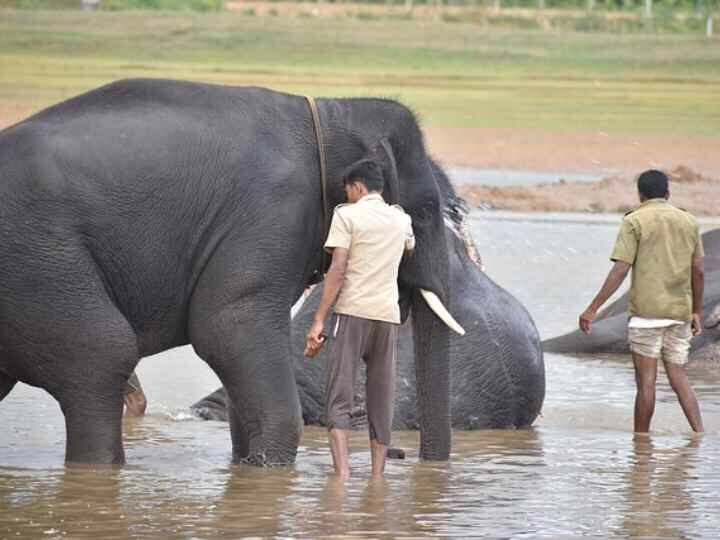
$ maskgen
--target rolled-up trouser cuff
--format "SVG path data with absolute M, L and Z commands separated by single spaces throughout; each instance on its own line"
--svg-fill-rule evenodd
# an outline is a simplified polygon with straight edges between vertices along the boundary
M 341 418 L 337 419 L 327 419 L 327 427 L 328 431 L 333 430 L 331 429 L 351 430 L 352 427 L 349 419 Z
M 369 437 L 371 441 L 374 440 L 378 443 L 386 446 L 390 446 L 391 440 L 391 432 L 387 432 L 380 434 L 378 434 L 373 425 L 369 423 L 368 429 L 369 427 Z

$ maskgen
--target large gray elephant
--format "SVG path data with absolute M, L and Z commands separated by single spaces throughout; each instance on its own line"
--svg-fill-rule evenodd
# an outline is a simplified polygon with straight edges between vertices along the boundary
M 543 342 L 544 352 L 567 353 L 630 353 L 627 338 L 627 322 L 628 296 L 625 294 L 601 312 L 594 322 L 589 336 L 578 330 Z M 690 363 L 711 362 L 720 362 L 720 228 L 702 234 L 703 245 L 705 250 L 705 286 L 703 308 L 705 327 L 701 335 L 692 339 L 689 359 Z
M 66 461 L 84 463 L 123 463 L 121 423 L 124 384 L 141 357 L 189 343 L 217 374 L 230 395 L 233 460 L 262 465 L 293 463 L 303 425 L 292 365 L 289 310 L 305 289 L 322 274 L 322 246 L 331 209 L 344 200 L 340 171 L 353 162 L 371 154 L 383 160 L 387 196 L 402 205 L 413 220 L 417 244 L 414 254 L 402 262 L 399 278 L 404 318 L 412 308 L 422 459 L 447 459 L 450 451 L 449 329 L 431 310 L 425 298 L 448 304 L 450 278 L 440 194 L 415 116 L 396 101 L 376 99 L 317 99 L 327 167 L 326 205 L 323 201 L 318 143 L 307 99 L 269 90 L 162 80 L 127 80 L 113 83 L 60 103 L 0 132 L 0 400 L 20 381 L 45 389 L 58 401 L 66 419 Z
M 450 341 L 451 399 L 452 426 L 457 429 L 508 428 L 530 426 L 541 410 L 545 392 L 545 370 L 538 332 L 529 314 L 517 300 L 493 282 L 480 268 L 476 249 L 464 221 L 467 214 L 464 203 L 455 194 L 447 178 L 440 169 L 435 170 L 445 202 L 446 225 L 450 273 L 452 284 L 449 309 L 467 332 L 464 337 L 452 336 Z M 312 293 L 292 321 L 292 353 L 303 417 L 306 424 L 326 425 L 324 414 L 325 395 L 324 390 L 329 347 L 325 347 L 314 360 L 303 357 L 306 334 L 311 325 L 321 294 L 319 286 Z M 393 430 L 419 429 L 416 401 L 416 387 L 412 325 L 406 324 L 400 328 L 397 364 L 396 394 Z M 226 403 L 228 394 L 221 388 L 192 405 L 191 409 L 203 419 L 227 420 Z M 365 427 L 366 415 L 364 386 L 359 381 L 356 393 L 356 406 L 353 412 L 354 427 Z M 328 320 L 325 327 L 332 327 Z

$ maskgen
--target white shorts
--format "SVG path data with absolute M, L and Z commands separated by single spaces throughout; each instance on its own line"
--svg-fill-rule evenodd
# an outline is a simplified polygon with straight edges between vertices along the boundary
M 691 332 L 690 322 L 658 328 L 628 328 L 630 349 L 633 353 L 650 358 L 661 359 L 666 362 L 678 365 L 686 365 L 690 346 Z

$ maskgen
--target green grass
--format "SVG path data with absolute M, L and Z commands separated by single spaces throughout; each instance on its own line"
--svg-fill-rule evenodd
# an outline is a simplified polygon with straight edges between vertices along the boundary
M 188 10 L 205 11 L 218 10 L 222 9 L 224 0 L 100 0 L 99 9 L 114 11 L 132 9 Z M 23 9 L 50 9 L 54 10 L 67 9 L 80 9 L 80 0 L 0 0 L 0 8 L 5 7 Z
M 237 13 L 151 12 L 96 13 L 0 10 L 0 115 L 19 116 L 115 79 L 136 76 L 186 79 L 231 84 L 255 84 L 291 92 L 327 96 L 382 96 L 398 98 L 417 110 L 426 125 L 542 129 L 558 131 L 604 131 L 610 133 L 698 134 L 720 136 L 720 47 L 718 41 L 686 34 L 614 34 L 491 29 L 442 21 L 333 19 L 309 17 L 247 16 Z

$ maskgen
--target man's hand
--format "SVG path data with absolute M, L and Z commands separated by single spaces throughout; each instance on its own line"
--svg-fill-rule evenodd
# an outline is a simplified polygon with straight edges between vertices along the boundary
M 586 334 L 590 335 L 592 323 L 597 314 L 597 310 L 604 304 L 621 285 L 631 268 L 631 264 L 618 260 L 614 264 L 600 290 L 594 299 L 585 311 L 579 316 L 579 328 Z
M 592 323 L 596 315 L 596 311 L 589 307 L 579 316 L 579 327 L 581 331 L 588 335 L 591 333 L 591 329 Z
M 333 255 L 331 265 L 326 276 L 320 303 L 316 311 L 314 318 L 314 322 L 307 336 L 305 355 L 310 358 L 314 357 L 319 351 L 324 343 L 326 338 L 323 334 L 324 321 L 331 307 L 334 303 L 339 293 L 344 281 L 349 255 L 349 248 L 335 247 L 333 250 Z
M 323 334 L 324 325 L 322 321 L 315 321 L 312 326 L 307 336 L 306 347 L 304 352 L 305 356 L 311 358 L 315 357 L 322 347 L 326 338 Z
M 702 332 L 702 327 L 701 314 L 697 313 L 693 313 L 692 317 L 691 326 L 691 331 L 693 336 L 699 336 Z

